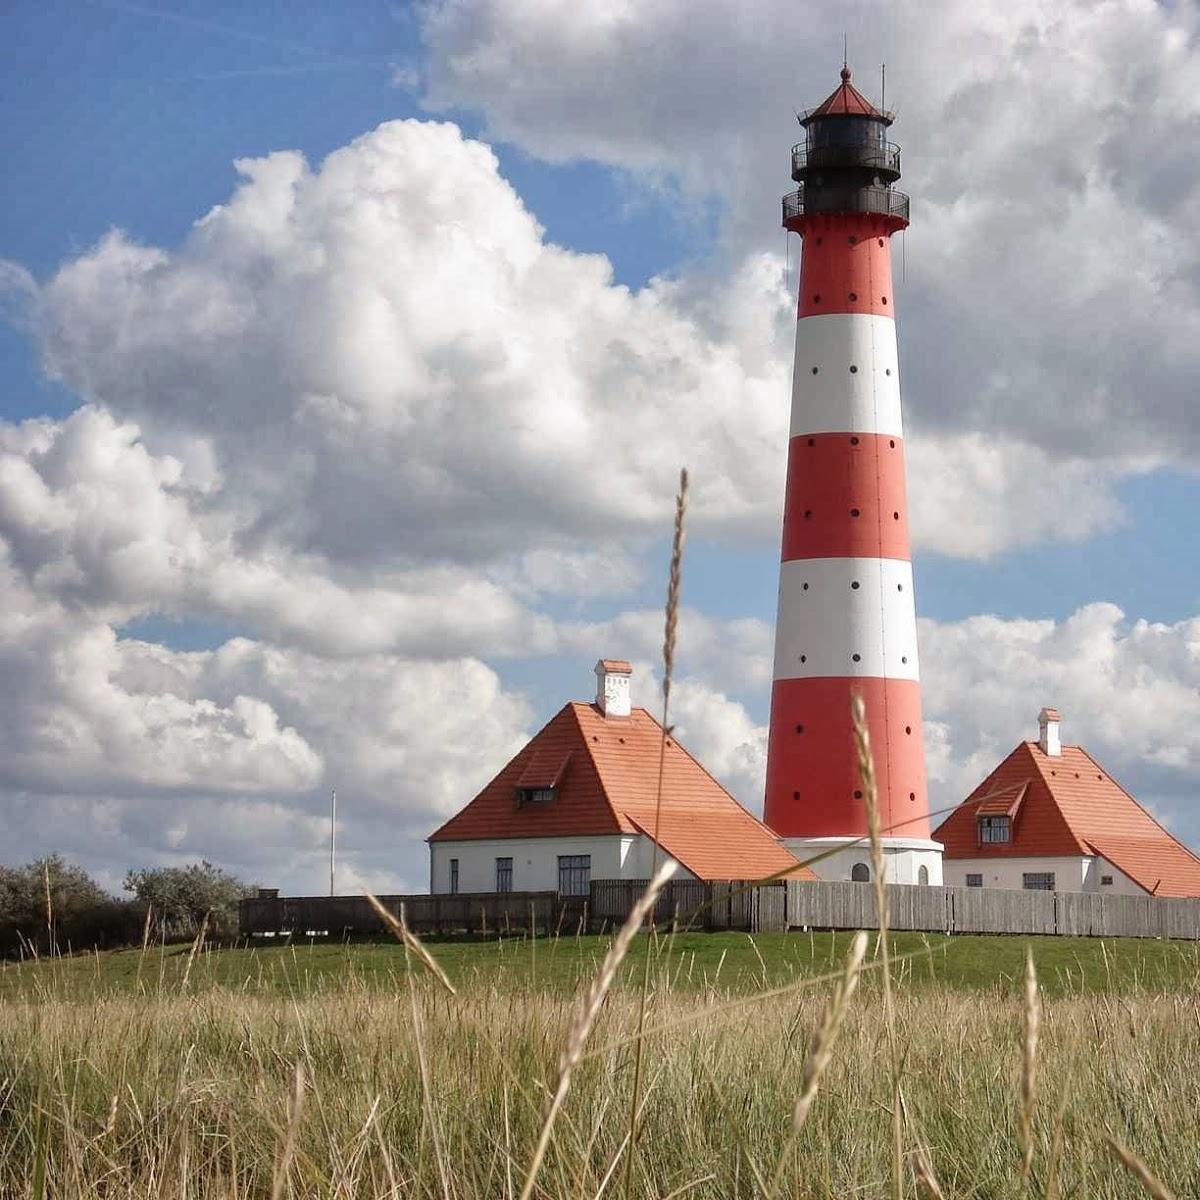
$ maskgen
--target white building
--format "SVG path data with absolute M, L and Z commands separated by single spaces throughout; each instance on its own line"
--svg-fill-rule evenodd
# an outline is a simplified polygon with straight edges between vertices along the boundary
M 624 661 L 602 660 L 596 665 L 597 687 L 595 703 L 568 702 L 468 805 L 430 836 L 430 888 L 433 893 L 552 890 L 567 894 L 586 894 L 592 879 L 645 879 L 651 874 L 654 830 L 658 826 L 659 862 L 669 857 L 680 865 L 676 878 L 759 879 L 795 867 L 794 877 L 812 877 L 761 822 L 744 809 L 673 737 L 666 738 L 661 811 L 656 806 L 662 727 L 646 710 L 630 706 L 631 666 Z
M 946 885 L 1170 896 L 1200 896 L 1200 859 L 1166 830 L 1081 747 L 1061 744 L 1059 712 L 1044 707 L 1039 714 L 1039 740 L 1021 743 L 947 819 L 932 835 L 944 845 L 943 872 Z

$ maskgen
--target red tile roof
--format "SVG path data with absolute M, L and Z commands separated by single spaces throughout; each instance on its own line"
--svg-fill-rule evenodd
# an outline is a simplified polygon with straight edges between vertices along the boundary
M 976 803 L 975 816 L 1006 815 L 1011 819 L 1017 816 L 1029 787 L 1028 781 L 999 788 L 979 797 Z
M 1022 742 L 934 832 L 934 839 L 945 844 L 945 858 L 985 858 L 1100 855 L 1147 890 L 1169 896 L 1200 896 L 1200 859 L 1177 840 L 1079 746 L 1063 746 L 1061 756 L 1047 756 L 1036 742 Z M 979 843 L 976 822 L 983 808 L 1022 785 L 1027 789 L 1013 818 L 1012 837 L 1008 843 Z
M 600 659 L 598 665 L 601 669 L 611 673 L 615 673 L 632 674 L 632 666 L 628 661 L 620 660 Z
M 469 804 L 431 835 L 430 841 L 597 835 L 617 833 L 653 835 L 662 726 L 644 709 L 636 707 L 628 718 L 608 719 L 593 705 L 573 701 L 560 710 Z M 756 879 L 793 868 L 792 877 L 816 878 L 779 843 L 774 834 L 735 800 L 674 738 L 668 736 L 663 766 L 663 800 L 659 823 L 659 845 L 699 879 Z M 543 778 L 543 764 L 563 762 L 553 803 L 517 806 L 515 792 L 534 773 Z
M 843 67 L 841 74 L 841 83 L 821 104 L 803 116 L 805 123 L 812 118 L 833 115 L 848 115 L 882 117 L 887 116 L 879 110 L 850 83 L 851 73 L 848 67 Z

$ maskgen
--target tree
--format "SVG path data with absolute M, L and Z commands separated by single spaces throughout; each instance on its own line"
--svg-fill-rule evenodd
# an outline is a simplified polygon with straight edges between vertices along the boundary
M 219 934 L 236 930 L 238 901 L 252 893 L 253 889 L 222 869 L 205 860 L 182 867 L 165 867 L 129 871 L 123 886 L 144 903 L 152 906 L 161 935 L 168 936 L 194 933 L 207 916 L 211 928 Z
M 138 933 L 141 907 L 113 897 L 84 870 L 55 854 L 34 861 L 22 867 L 0 867 L 0 955 L 15 954 L 30 950 L 40 954 L 128 943 Z

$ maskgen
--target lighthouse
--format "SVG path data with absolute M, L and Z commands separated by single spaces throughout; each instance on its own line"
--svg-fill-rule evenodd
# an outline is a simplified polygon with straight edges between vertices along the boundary
M 801 860 L 824 854 L 812 867 L 822 879 L 870 880 L 866 811 L 851 720 L 851 698 L 858 693 L 864 699 L 875 766 L 887 880 L 896 883 L 941 884 L 941 846 L 930 838 L 906 487 L 890 238 L 909 224 L 909 198 L 893 186 L 900 176 L 900 148 L 887 138 L 893 115 L 877 108 L 852 85 L 850 68 L 843 66 L 840 85 L 822 104 L 799 117 L 806 137 L 792 149 L 792 177 L 800 187 L 783 199 L 783 225 L 801 236 L 802 244 L 764 820 Z

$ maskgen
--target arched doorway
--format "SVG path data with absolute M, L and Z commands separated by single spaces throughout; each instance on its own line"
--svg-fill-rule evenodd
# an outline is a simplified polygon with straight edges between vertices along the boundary
M 929 874 L 927 866 L 921 865 L 918 871 L 918 884 L 922 886 L 928 886 L 929 882 Z
M 851 875 L 851 880 L 855 882 L 870 882 L 870 869 L 866 863 L 858 862 L 853 865 Z

